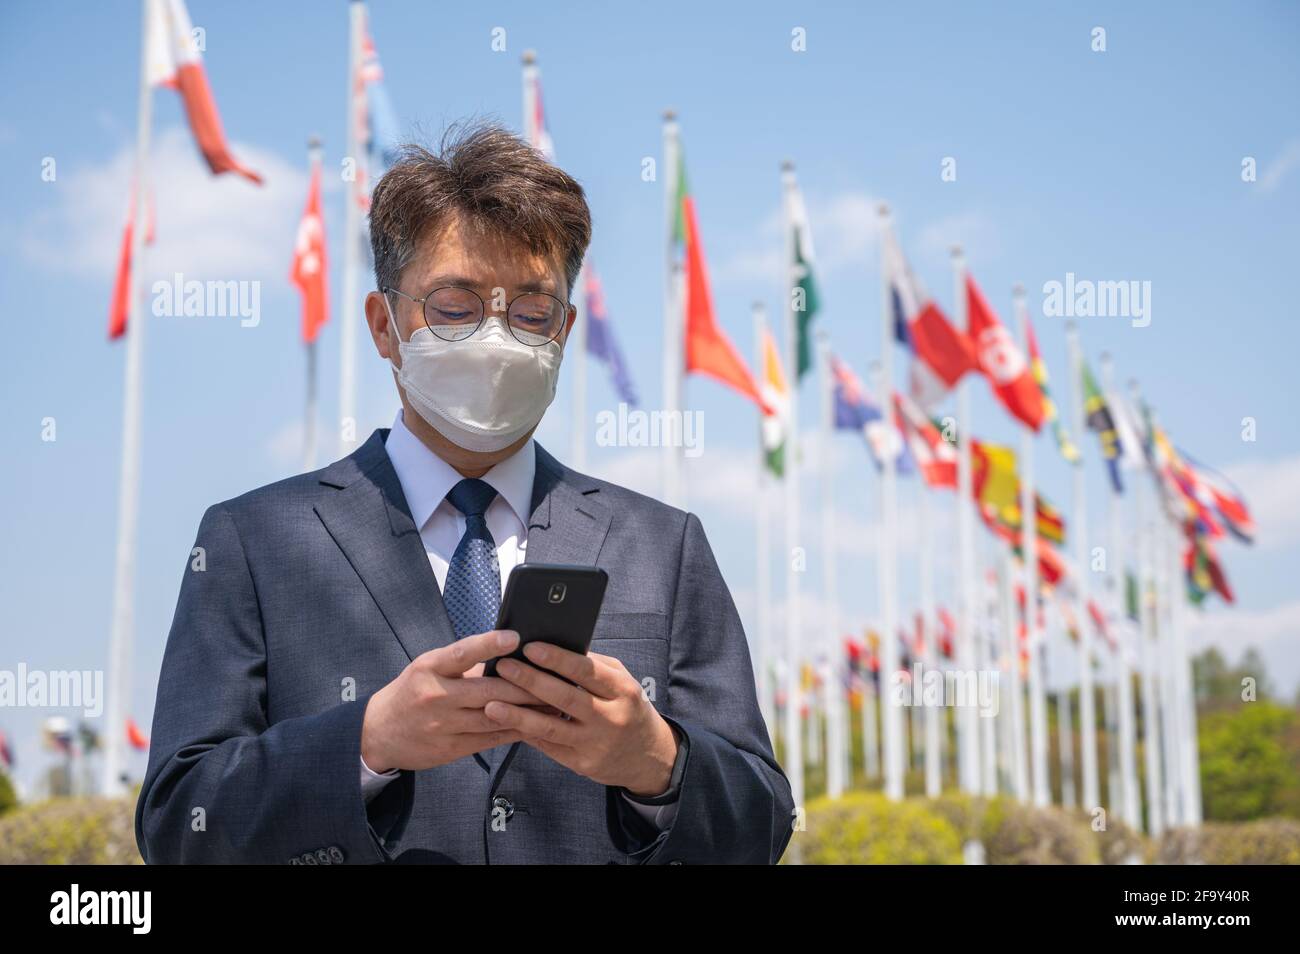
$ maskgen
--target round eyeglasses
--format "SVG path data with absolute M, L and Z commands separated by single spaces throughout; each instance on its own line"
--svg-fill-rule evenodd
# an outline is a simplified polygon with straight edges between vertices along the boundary
M 392 292 L 422 306 L 425 325 L 438 337 L 447 341 L 460 341 L 471 337 L 482 324 L 487 310 L 483 298 L 473 290 L 458 286 L 447 286 L 436 288 L 423 298 L 416 298 L 388 285 L 383 292 Z M 529 292 L 517 296 L 508 303 L 506 323 L 513 337 L 524 344 L 537 347 L 547 344 L 559 337 L 564 327 L 569 307 L 553 296 L 539 292 Z

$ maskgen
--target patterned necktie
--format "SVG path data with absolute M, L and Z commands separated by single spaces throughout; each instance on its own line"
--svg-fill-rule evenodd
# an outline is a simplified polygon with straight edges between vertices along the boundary
M 444 588 L 444 602 L 457 639 L 495 629 L 501 598 L 500 571 L 495 543 L 486 523 L 485 511 L 498 493 L 493 487 L 480 479 L 461 479 L 447 495 L 447 499 L 466 519 L 466 529 L 450 561 Z

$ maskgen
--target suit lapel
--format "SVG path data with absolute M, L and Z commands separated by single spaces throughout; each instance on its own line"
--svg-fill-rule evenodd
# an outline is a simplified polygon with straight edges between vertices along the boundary
M 454 633 L 417 527 L 412 520 L 400 483 L 384 448 L 385 430 L 376 430 L 369 440 L 352 455 L 326 469 L 320 482 L 340 491 L 315 506 L 317 514 L 366 587 L 410 659 L 454 640 Z

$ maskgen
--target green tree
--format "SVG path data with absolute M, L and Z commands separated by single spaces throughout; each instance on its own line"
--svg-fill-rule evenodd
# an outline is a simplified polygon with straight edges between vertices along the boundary
M 1300 817 L 1300 713 L 1272 702 L 1260 701 L 1206 714 L 1200 719 L 1199 736 L 1204 812 L 1207 820 L 1242 821 L 1273 815 Z

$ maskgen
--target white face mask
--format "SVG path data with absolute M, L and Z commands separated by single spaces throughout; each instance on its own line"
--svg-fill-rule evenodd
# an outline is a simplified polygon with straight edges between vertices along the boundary
M 473 452 L 492 452 L 504 449 L 535 427 L 554 398 L 564 348 L 558 339 L 537 347 L 518 342 L 499 315 L 489 315 L 471 337 L 453 342 L 438 337 L 423 323 L 411 335 L 410 340 L 402 342 L 387 294 L 383 294 L 390 321 L 390 341 L 397 338 L 401 367 L 389 356 L 408 402 L 430 426 L 455 445 Z

